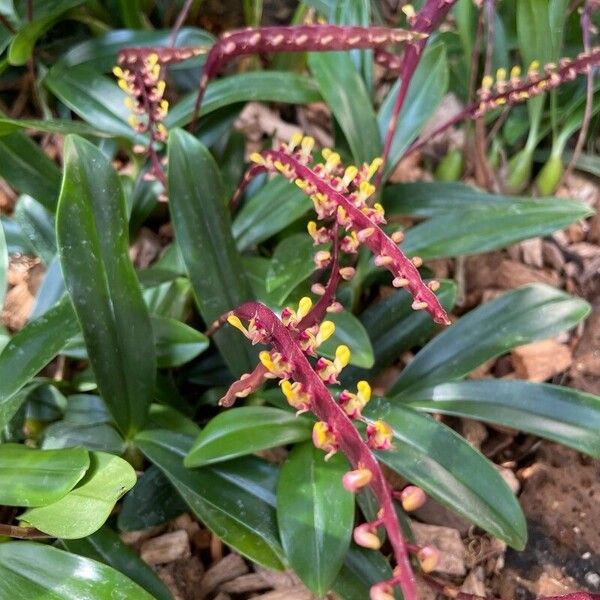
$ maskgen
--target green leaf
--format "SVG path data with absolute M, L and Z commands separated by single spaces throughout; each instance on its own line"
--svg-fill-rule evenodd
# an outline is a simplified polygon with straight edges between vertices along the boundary
M 36 320 L 28 323 L 25 327 L 15 334 L 0 355 L 0 425 L 4 426 L 10 420 L 25 398 L 19 395 L 20 390 L 49 362 L 55 357 L 70 338 L 77 333 L 79 327 L 71 306 L 68 301 L 64 300 Z
M 85 65 L 67 68 L 58 64 L 51 68 L 44 80 L 46 87 L 69 108 L 85 121 L 101 131 L 116 136 L 121 136 L 132 141 L 144 139 L 139 135 L 135 133 L 127 121 L 131 111 L 124 105 L 125 94 L 117 85 L 115 79 L 111 80 L 95 70 Z
M 158 368 L 179 366 L 191 360 L 208 348 L 209 340 L 205 335 L 178 320 L 152 315 L 151 319 L 155 342 Z
M 136 443 L 149 460 L 157 465 L 177 490 L 197 517 L 229 546 L 250 559 L 269 568 L 282 569 L 284 562 L 283 553 L 278 536 L 275 511 L 275 489 L 277 470 L 273 465 L 252 457 L 238 459 L 216 466 L 193 470 L 186 469 L 183 465 L 183 459 L 192 446 L 192 437 L 160 430 L 140 432 L 136 437 Z
M 63 450 L 41 450 L 30 448 L 20 444 L 0 444 L 0 504 L 11 506 L 25 506 L 29 507 L 42 506 L 55 502 L 67 494 L 85 474 L 90 464 L 87 451 L 82 448 Z
M 82 446 L 89 450 L 101 451 L 117 455 L 122 455 L 126 448 L 125 442 L 122 437 L 111 424 L 98 422 L 89 424 L 75 423 L 63 420 L 51 424 L 44 431 L 42 446 L 45 449 L 69 448 Z
M 176 237 L 194 290 L 200 311 L 205 322 L 210 324 L 228 311 L 238 306 L 252 297 L 251 290 L 242 270 L 241 259 L 235 248 L 228 217 L 223 200 L 223 190 L 217 165 L 207 149 L 191 135 L 180 130 L 171 131 L 169 139 L 169 171 L 170 209 Z M 225 327 L 214 336 L 217 345 L 231 371 L 238 375 L 251 370 L 256 362 L 249 344 L 234 331 Z
M 99 529 L 110 515 L 116 503 L 136 482 L 135 472 L 129 463 L 119 457 L 101 452 L 90 452 L 90 467 L 85 476 L 75 488 L 56 502 L 42 507 L 27 510 L 19 518 L 53 537 L 68 539 L 87 537 Z
M 426 345 L 405 369 L 388 393 L 403 396 L 406 392 L 461 378 L 481 364 L 515 347 L 535 340 L 548 338 L 575 325 L 589 314 L 590 308 L 587 302 L 542 284 L 534 284 L 521 287 L 480 306 L 461 318 Z
M 235 217 L 232 227 L 232 232 L 239 250 L 243 251 L 254 245 L 267 239 L 279 232 L 308 212 L 311 207 L 311 203 L 308 197 L 300 190 L 286 179 L 278 177 L 270 181 L 247 201 Z
M 310 439 L 312 424 L 310 420 L 296 417 L 293 413 L 269 407 L 249 406 L 224 411 L 211 420 L 201 432 L 184 461 L 186 467 L 197 467 L 228 460 L 260 451 Z
M 349 54 L 345 52 L 329 52 L 323 53 L 309 52 L 308 57 L 308 62 L 310 69 L 318 84 L 322 96 L 330 107 L 348 142 L 354 161 L 358 163 L 370 162 L 381 153 L 381 142 L 376 118 L 371 101 L 360 76 L 356 70 Z
M 266 289 L 269 294 L 273 294 L 278 304 L 282 304 L 297 285 L 309 277 L 315 271 L 315 264 L 313 258 L 316 250 L 311 237 L 305 233 L 298 233 L 284 238 L 275 249 L 267 275 L 266 284 Z
M 340 454 L 325 462 L 323 453 L 310 442 L 294 448 L 281 469 L 277 490 L 277 514 L 282 543 L 291 566 L 296 573 L 316 596 L 324 597 L 341 568 L 350 543 L 354 518 L 354 496 L 342 487 L 342 477 L 348 469 L 348 461 Z
M 251 101 L 270 102 L 280 102 L 294 104 L 304 104 L 314 102 L 318 102 L 321 98 L 317 87 L 313 80 L 305 76 L 293 73 L 276 71 L 257 71 L 228 76 L 209 84 L 201 106 L 200 116 L 205 116 L 216 110 L 235 103 Z M 165 120 L 166 127 L 170 129 L 187 125 L 191 120 L 197 92 L 193 91 L 173 106 Z
M 472 447 L 459 435 L 449 428 L 398 403 L 377 399 L 369 404 L 365 412 L 368 418 L 384 419 L 393 429 L 393 449 L 376 452 L 379 460 L 402 475 L 408 480 L 424 489 L 430 496 L 519 551 L 525 546 L 527 535 L 526 522 L 517 500 L 492 463 Z
M 0 175 L 14 188 L 33 197 L 51 212 L 55 212 L 61 179 L 60 171 L 53 161 L 44 153 L 40 146 L 21 132 L 16 132 L 11 134 L 0 137 Z
M 370 587 L 374 584 L 391 578 L 392 571 L 388 562 L 380 552 L 362 548 L 352 544 L 345 558 L 344 564 L 332 587 L 333 591 L 343 600 L 363 600 L 369 596 Z
M 3 227 L 0 225 L 0 306 L 3 306 L 5 298 L 8 282 L 7 278 L 8 274 L 8 252 Z
M 172 600 L 172 595 L 164 584 L 154 572 L 151 567 L 141 560 L 137 554 L 121 541 L 118 536 L 110 527 L 104 526 L 91 536 L 77 540 L 61 540 L 62 545 L 70 552 L 105 564 L 115 569 L 128 577 L 147 591 L 157 600 Z
M 45 120 L 39 119 L 15 119 L 0 117 L 0 136 L 4 136 L 19 130 L 26 129 L 40 132 L 61 134 L 62 135 L 73 134 L 86 135 L 98 137 L 107 137 L 107 133 L 100 130 L 86 123 L 68 119 L 49 119 Z
M 185 512 L 187 507 L 185 503 L 166 477 L 156 466 L 151 466 L 143 474 L 135 486 L 125 497 L 118 516 L 118 528 L 123 531 L 136 531 L 163 524 Z
M 600 397 L 565 387 L 521 381 L 488 380 L 447 383 L 409 393 L 405 401 L 415 409 L 454 415 L 499 424 L 550 439 L 600 459 Z
M 124 199 L 119 180 L 108 159 L 95 147 L 83 139 L 69 136 L 65 143 L 65 173 L 57 214 L 57 234 L 60 259 L 66 286 L 81 325 L 90 361 L 100 392 L 114 417 L 117 425 L 126 437 L 131 436 L 144 422 L 152 396 L 155 378 L 155 354 L 153 344 L 146 342 L 152 339 L 152 327 L 135 272 L 128 256 L 128 234 Z
M 134 600 L 153 600 L 153 596 L 118 571 L 96 561 L 74 555 L 47 545 L 30 542 L 9 542 L 0 544 L 0 597 L 13 598 L 36 598 L 48 600 Z
M 398 123 L 395 131 L 385 174 L 387 178 L 403 154 L 418 136 L 444 96 L 448 85 L 448 71 L 446 55 L 446 46 L 440 43 L 426 48 L 411 82 L 401 111 L 398 118 Z M 400 79 L 392 88 L 379 109 L 377 119 L 381 138 L 385 139 L 388 124 L 391 118 L 393 106 L 400 88 Z
M 24 195 L 18 199 L 15 207 L 14 216 L 15 220 L 19 225 L 24 235 L 28 238 L 29 242 L 37 254 L 47 266 L 51 263 L 56 253 L 56 246 L 54 226 L 54 216 L 38 202 L 30 196 Z
M 591 214 L 589 207 L 582 202 L 560 198 L 533 199 L 491 195 L 460 184 L 450 183 L 418 183 L 389 186 L 383 195 L 387 214 L 398 214 L 416 216 L 430 216 L 434 218 L 408 229 L 402 247 L 407 254 L 420 256 L 426 259 L 479 253 L 497 249 L 527 238 L 547 235 Z M 485 218 L 481 217 L 485 210 Z
M 334 322 L 336 328 L 334 334 L 318 348 L 318 354 L 331 359 L 335 358 L 335 350 L 341 344 L 347 345 L 351 351 L 351 355 L 350 364 L 359 367 L 370 369 L 374 363 L 374 352 L 369 335 L 361 323 L 354 315 L 347 311 L 335 314 L 327 314 L 326 319 Z

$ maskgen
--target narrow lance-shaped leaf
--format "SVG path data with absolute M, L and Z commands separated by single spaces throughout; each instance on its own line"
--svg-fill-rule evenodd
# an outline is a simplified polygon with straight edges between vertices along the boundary
M 354 517 L 354 496 L 342 486 L 342 477 L 349 467 L 346 458 L 338 454 L 326 463 L 321 452 L 311 442 L 296 447 L 289 455 L 281 470 L 277 494 L 277 513 L 282 542 L 292 568 L 316 596 L 324 597 L 341 568 L 350 543 Z
M 65 173 L 57 214 L 57 234 L 60 259 L 66 286 L 81 325 L 91 365 L 94 371 L 99 389 L 119 428 L 126 436 L 130 436 L 143 425 L 153 393 L 156 365 L 154 346 L 149 342 L 153 335 L 149 314 L 143 299 L 136 275 L 128 255 L 128 237 L 124 198 L 118 178 L 106 157 L 93 144 L 71 135 L 65 142 Z
M 393 449 L 377 452 L 379 460 L 425 490 L 433 498 L 517 549 L 523 549 L 527 536 L 526 523 L 518 502 L 492 463 L 488 460 L 451 429 L 396 402 L 379 399 L 368 404 L 366 417 L 385 420 L 393 429 Z
M 49 545 L 30 542 L 10 542 L 0 544 L 0 598 L 46 598 L 54 600 L 126 600 L 154 600 L 154 597 L 117 570 L 96 561 L 65 552 Z
M 176 236 L 196 297 L 202 316 L 208 325 L 225 313 L 251 298 L 251 291 L 243 272 L 241 259 L 235 248 L 223 196 L 223 190 L 218 169 L 208 150 L 191 135 L 179 130 L 171 131 L 169 142 L 169 179 L 170 209 Z M 252 351 L 232 331 L 225 328 L 215 335 L 216 342 L 231 371 L 237 374 L 250 371 L 256 362 Z
M 446 383 L 408 393 L 406 400 L 415 409 L 453 415 L 495 423 L 550 439 L 600 459 L 600 397 L 573 389 L 554 385 L 517 381 L 488 379 L 488 380 Z
M 482 363 L 515 347 L 540 339 L 544 339 L 573 326 L 586 317 L 590 309 L 588 303 L 581 299 L 570 296 L 547 285 L 533 284 L 516 289 L 480 306 L 461 318 L 426 345 L 406 368 L 388 393 L 401 396 L 406 392 L 461 378 Z

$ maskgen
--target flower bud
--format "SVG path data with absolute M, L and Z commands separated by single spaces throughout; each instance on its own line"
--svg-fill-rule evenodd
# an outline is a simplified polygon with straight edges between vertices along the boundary
M 384 582 L 372 586 L 370 589 L 370 593 L 369 596 L 370 600 L 394 600 L 395 598 L 392 586 Z
M 425 504 L 427 497 L 424 491 L 417 486 L 409 485 L 402 490 L 400 494 L 400 499 L 404 510 L 409 512 L 417 510 Z
M 354 276 L 356 271 L 355 272 L 355 268 L 351 267 L 343 267 L 339 269 L 339 273 L 342 278 L 343 279 L 347 281 L 351 280 Z
M 432 546 L 426 546 L 417 551 L 417 558 L 419 562 L 421 569 L 426 573 L 434 571 L 437 566 L 439 562 L 440 557 L 440 553 L 438 549 Z
M 312 435 L 312 440 L 315 447 L 319 449 L 324 450 L 327 454 L 324 460 L 328 460 L 337 450 L 339 446 L 335 433 L 330 425 L 323 421 L 319 421 L 314 424 Z
M 353 532 L 353 538 L 356 544 L 369 549 L 378 550 L 382 544 L 380 540 L 374 531 L 373 525 L 369 523 L 365 523 L 356 527 Z
M 369 469 L 363 468 L 347 472 L 343 477 L 342 482 L 345 489 L 350 492 L 355 493 L 363 487 L 369 484 L 372 479 L 372 473 Z
M 381 450 L 391 449 L 392 446 L 393 430 L 387 423 L 382 420 L 378 420 L 367 426 L 368 444 L 370 448 Z

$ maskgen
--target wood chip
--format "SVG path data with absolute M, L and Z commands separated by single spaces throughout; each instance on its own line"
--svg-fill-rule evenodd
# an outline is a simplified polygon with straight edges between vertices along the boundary
M 144 542 L 141 547 L 140 556 L 147 564 L 154 565 L 169 563 L 179 559 L 190 557 L 191 553 L 188 534 L 183 530 L 179 530 L 173 532 L 164 534 L 158 537 L 152 538 Z
M 231 553 L 210 567 L 205 574 L 198 592 L 198 598 L 201 599 L 207 596 L 222 584 L 248 573 L 248 567 L 244 560 L 237 554 Z
M 465 579 L 460 589 L 461 592 L 477 596 L 486 597 L 486 591 L 484 582 L 485 580 L 485 573 L 483 567 L 477 567 L 471 571 Z
M 539 268 L 543 268 L 543 247 L 541 238 L 533 238 L 519 243 L 523 262 L 527 265 Z
M 465 565 L 465 549 L 460 534 L 457 530 L 452 528 L 433 525 L 427 525 L 413 521 L 411 524 L 415 537 L 416 543 L 420 546 L 433 545 L 440 551 L 440 561 L 436 570 L 437 572 L 451 575 L 463 576 L 466 572 Z
M 507 485 L 515 495 L 519 493 L 520 487 L 520 483 L 514 472 L 511 469 L 497 465 L 495 465 L 496 469 L 497 469 Z
M 481 445 L 488 438 L 488 432 L 486 426 L 481 423 L 481 422 L 470 419 L 463 419 L 461 422 L 461 432 L 464 438 L 474 447 L 479 450 L 481 449 Z
M 136 546 L 147 540 L 160 534 L 165 531 L 167 525 L 158 525 L 143 530 L 123 532 L 120 535 L 121 540 L 127 545 L 132 546 Z
M 563 372 L 571 366 L 572 360 L 572 354 L 569 347 L 559 343 L 553 339 L 534 342 L 512 349 L 511 356 L 517 378 L 537 382 L 543 382 L 557 374 Z
M 500 264 L 494 276 L 497 286 L 506 289 L 511 289 L 525 284 L 538 282 L 547 284 L 556 287 L 560 284 L 560 278 L 558 274 L 553 271 L 546 269 L 545 270 L 532 268 L 517 261 L 509 259 L 503 259 Z
M 250 573 L 236 578 L 223 584 L 219 588 L 220 590 L 229 593 L 238 594 L 263 590 L 267 589 L 271 587 L 259 573 Z
M 296 574 L 291 571 L 275 571 L 256 565 L 255 570 L 271 588 L 276 589 L 288 588 L 299 584 L 300 581 Z
M 553 242 L 544 241 L 542 245 L 543 256 L 544 264 L 558 271 L 561 271 L 565 262 L 565 258 L 560 248 Z
M 254 597 L 254 600 L 314 600 L 314 596 L 312 594 L 305 586 L 300 584 L 293 587 L 279 590 L 276 590 Z

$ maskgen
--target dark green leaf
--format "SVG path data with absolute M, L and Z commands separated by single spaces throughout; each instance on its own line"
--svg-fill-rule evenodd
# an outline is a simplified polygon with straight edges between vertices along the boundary
M 210 83 L 202 103 L 201 116 L 205 116 L 218 109 L 234 103 L 250 101 L 273 102 L 281 102 L 295 104 L 304 104 L 319 101 L 321 98 L 317 87 L 311 79 L 305 76 L 293 73 L 272 71 L 256 71 L 229 76 Z M 193 109 L 198 92 L 194 91 L 175 104 L 165 119 L 165 124 L 169 129 L 184 126 L 191 121 Z
M 319 347 L 318 354 L 331 359 L 335 358 L 335 350 L 341 344 L 347 345 L 351 351 L 351 355 L 350 364 L 357 367 L 366 368 L 371 368 L 374 363 L 374 355 L 373 348 L 369 335 L 359 320 L 351 313 L 346 311 L 339 313 L 328 314 L 326 319 L 333 322 L 336 326 L 335 333 Z
M 157 467 L 151 466 L 143 474 L 135 486 L 124 498 L 118 518 L 119 529 L 123 531 L 136 531 L 163 524 L 185 512 L 187 507 L 185 503 L 166 477 Z
M 350 543 L 354 518 L 354 496 L 342 487 L 342 476 L 348 469 L 348 461 L 340 454 L 326 462 L 322 451 L 316 449 L 312 443 L 306 443 L 295 448 L 289 455 L 281 470 L 277 490 L 277 515 L 282 543 L 291 566 L 296 573 L 315 595 L 322 597 L 326 594 L 341 568 Z
M 251 406 L 231 409 L 221 413 L 211 420 L 201 432 L 184 461 L 185 467 L 196 467 L 228 460 L 240 456 L 251 454 L 259 451 L 309 439 L 311 434 L 312 424 L 308 419 L 297 417 L 292 413 L 274 408 Z
M 275 178 L 262 187 L 256 194 L 246 202 L 235 218 L 232 226 L 232 230 L 238 249 L 242 251 L 274 235 L 304 215 L 311 207 L 311 203 L 308 197 L 300 190 L 284 178 Z
M 225 313 L 251 298 L 251 290 L 242 270 L 241 259 L 235 248 L 223 197 L 223 190 L 217 166 L 207 149 L 191 135 L 180 130 L 171 131 L 169 142 L 169 171 L 170 209 L 177 240 L 192 283 L 200 311 L 206 323 L 211 323 Z M 215 340 L 231 371 L 238 375 L 251 370 L 255 363 L 250 345 L 230 328 L 224 328 L 215 335 Z
M 44 431 L 42 446 L 45 449 L 69 448 L 82 446 L 89 450 L 102 451 L 117 455 L 121 455 L 127 448 L 122 437 L 113 426 L 107 423 L 99 423 L 83 424 L 62 420 L 49 425 Z
M 99 529 L 110 515 L 116 503 L 136 482 L 135 472 L 129 463 L 118 457 L 102 452 L 90 452 L 90 466 L 85 476 L 74 489 L 54 503 L 25 511 L 20 518 L 40 530 L 54 537 L 69 539 L 86 537 Z
M 272 258 L 266 281 L 266 289 L 268 293 L 273 295 L 279 305 L 283 303 L 296 286 L 310 276 L 315 271 L 315 264 L 313 259 L 316 249 L 310 236 L 305 233 L 299 233 L 285 238 L 277 245 Z
M 448 84 L 448 72 L 446 56 L 446 46 L 440 43 L 426 48 L 413 77 L 399 117 L 397 126 L 395 131 L 385 175 L 389 176 L 398 161 L 406 150 L 419 135 L 424 125 L 428 121 L 446 92 Z M 384 140 L 393 108 L 400 86 L 400 79 L 391 89 L 379 110 L 377 119 L 381 136 Z
M 95 560 L 112 567 L 129 578 L 147 591 L 157 600 L 172 600 L 172 596 L 164 584 L 147 564 L 141 560 L 137 554 L 121 541 L 118 535 L 109 527 L 104 526 L 91 536 L 77 540 L 63 540 L 62 544 L 69 552 Z
M 345 52 L 330 52 L 322 53 L 310 52 L 308 56 L 308 63 L 312 73 L 318 83 L 321 94 L 330 107 L 346 138 L 350 147 L 354 161 L 359 163 L 372 161 L 381 151 L 381 142 L 376 118 L 371 101 L 360 76 L 356 70 L 349 54 Z
M 345 558 L 344 564 L 332 587 L 336 594 L 343 600 L 363 600 L 369 596 L 370 587 L 374 584 L 388 579 L 393 575 L 389 564 L 381 553 L 359 547 L 352 544 Z
M 87 124 L 80 121 L 55 119 L 46 120 L 36 119 L 13 119 L 1 117 L 0 120 L 0 136 L 4 136 L 10 133 L 23 129 L 33 130 L 38 132 L 53 133 L 64 135 L 69 134 L 73 134 L 86 135 L 100 137 L 107 137 L 106 133 Z
M 4 505 L 34 507 L 50 504 L 65 496 L 80 480 L 88 469 L 90 462 L 87 451 L 82 448 L 76 448 L 65 450 L 40 450 L 26 447 L 20 444 L 0 444 L 0 503 Z
M 156 349 L 158 367 L 174 367 L 179 366 L 193 359 L 205 350 L 209 344 L 208 338 L 191 327 L 177 320 L 154 315 L 151 317 Z
M 21 132 L 16 132 L 0 138 L 0 175 L 12 186 L 23 193 L 29 194 L 51 212 L 55 212 L 61 177 L 58 167 L 36 143 Z
M 200 520 L 227 544 L 243 555 L 269 568 L 281 569 L 283 565 L 283 553 L 278 536 L 275 511 L 275 489 L 277 470 L 274 466 L 255 458 L 247 457 L 210 467 L 192 470 L 183 467 L 183 459 L 190 449 L 193 441 L 190 437 L 165 431 L 147 431 L 136 435 L 136 443 L 145 455 L 160 468 L 184 499 L 190 508 Z
M 377 452 L 379 460 L 425 490 L 430 496 L 516 549 L 523 549 L 527 536 L 525 519 L 517 500 L 494 466 L 460 436 L 449 428 L 400 404 L 378 399 L 369 404 L 365 413 L 368 418 L 381 418 L 394 429 L 393 449 Z
M 480 306 L 463 317 L 427 344 L 404 370 L 388 393 L 397 395 L 453 380 L 460 379 L 482 363 L 515 347 L 535 340 L 548 338 L 560 331 L 571 328 L 589 314 L 589 305 L 584 301 L 542 284 L 532 284 L 511 291 L 494 300 Z
M 8 260 L 8 252 L 3 227 L 0 225 L 0 306 L 4 306 L 4 301 L 7 288 Z
M 47 266 L 51 263 L 56 253 L 56 246 L 54 226 L 54 215 L 47 210 L 38 202 L 30 196 L 24 195 L 19 198 L 15 207 L 14 217 L 19 226 L 38 256 L 43 260 Z
M 17 410 L 24 397 L 17 397 L 18 392 L 49 362 L 57 355 L 71 337 L 77 333 L 79 327 L 71 306 L 68 301 L 64 300 L 16 333 L 0 355 L 0 425 L 5 425 Z
M 415 409 L 453 415 L 495 423 L 541 436 L 574 448 L 600 459 L 600 397 L 561 386 L 517 381 L 488 379 L 479 381 L 466 381 L 442 384 L 426 389 L 420 389 L 408 394 L 406 400 Z
M 69 136 L 65 143 L 65 176 L 57 213 L 57 233 L 60 259 L 66 285 L 82 328 L 89 358 L 101 393 L 121 431 L 128 437 L 143 424 L 154 389 L 155 371 L 154 345 L 146 341 L 152 339 L 152 327 L 135 272 L 128 256 L 127 224 L 124 199 L 118 178 L 110 163 L 98 149 L 83 139 Z
M 13 598 L 42 598 L 50 600 L 125 600 L 153 600 L 153 596 L 118 571 L 98 562 L 71 554 L 46 545 L 29 542 L 9 542 L 0 544 L 0 597 Z

